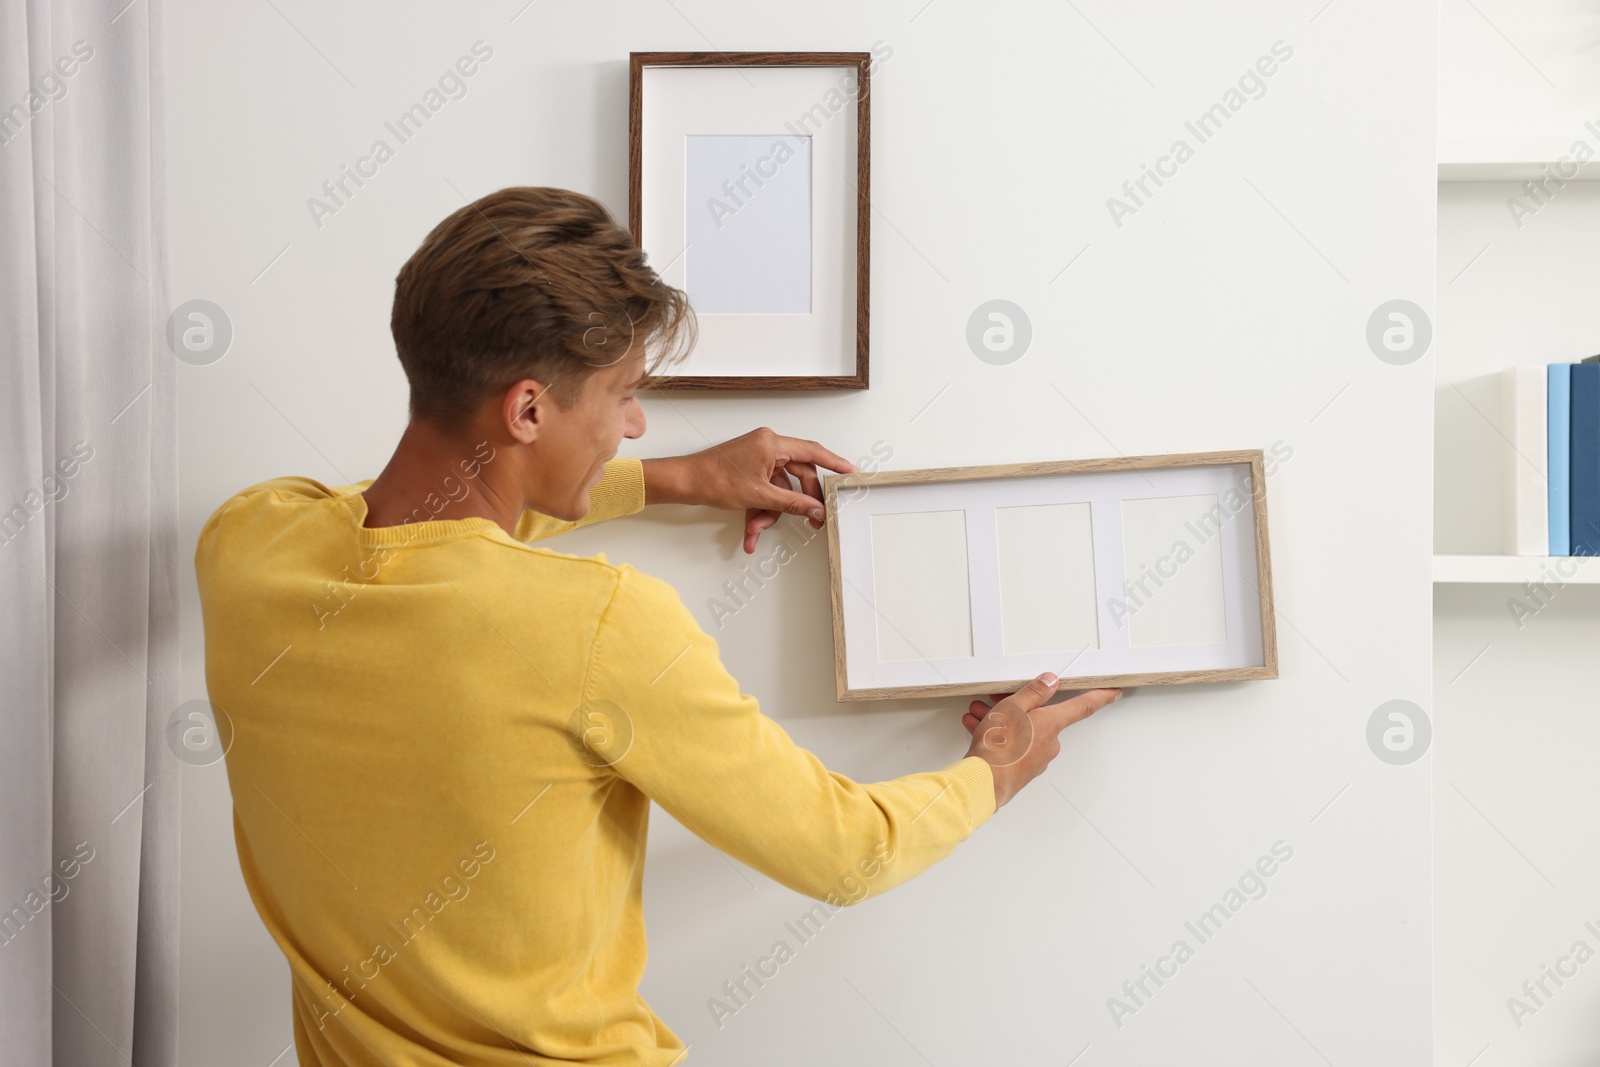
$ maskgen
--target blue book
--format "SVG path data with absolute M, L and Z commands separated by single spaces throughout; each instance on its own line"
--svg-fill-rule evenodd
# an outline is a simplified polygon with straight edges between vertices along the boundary
M 1570 390 L 1570 458 L 1569 462 L 1571 555 L 1600 555 L 1600 363 L 1572 364 Z
M 1557 363 L 1548 366 L 1548 414 L 1547 427 L 1549 541 L 1549 554 L 1554 557 L 1571 555 L 1570 521 L 1570 462 L 1571 364 Z

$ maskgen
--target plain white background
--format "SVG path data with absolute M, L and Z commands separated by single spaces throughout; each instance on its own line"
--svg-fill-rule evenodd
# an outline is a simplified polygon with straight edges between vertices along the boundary
M 190 1 L 169 9 L 174 301 L 203 297 L 225 307 L 236 329 L 232 350 L 213 367 L 181 367 L 182 535 L 189 545 L 209 512 L 245 484 L 287 473 L 340 483 L 375 475 L 404 424 L 405 389 L 387 331 L 393 276 L 430 227 L 468 200 L 509 184 L 549 184 L 591 192 L 626 218 L 626 75 L 629 50 L 894 48 L 873 79 L 872 389 L 831 395 L 671 395 L 645 400 L 650 432 L 627 451 L 650 456 L 696 450 L 761 425 L 820 440 L 854 461 L 887 446 L 896 468 L 1288 445 L 1293 452 L 1268 481 L 1283 678 L 1255 684 L 1141 691 L 1073 730 L 1052 770 L 927 876 L 837 915 L 803 946 L 785 929 L 810 903 L 719 855 L 658 811 L 645 881 L 652 957 L 642 995 L 689 1043 L 692 1064 L 1425 1064 L 1431 1057 L 1430 756 L 1402 768 L 1375 759 L 1364 738 L 1368 716 L 1388 699 L 1432 707 L 1430 592 L 1433 353 L 1406 367 L 1378 361 L 1363 339 L 1369 314 L 1390 299 L 1434 307 L 1437 6 L 1420 0 L 1281 3 L 819 3 L 780 11 L 733 3 L 306 4 L 210 5 Z M 785 537 L 795 554 L 717 626 L 710 602 L 742 574 L 738 516 L 655 509 L 560 541 L 561 551 L 605 552 L 673 582 L 718 640 L 732 672 L 795 737 L 837 771 L 869 781 L 939 766 L 964 752 L 963 699 L 843 704 L 833 701 L 825 540 L 796 525 L 762 537 L 759 562 Z M 256 917 L 239 878 L 222 764 L 184 770 L 183 1061 L 187 1064 L 291 1062 L 287 968 Z M 319 228 L 305 205 L 480 38 L 495 50 L 467 86 Z M 1106 202 L 1157 160 L 1279 40 L 1294 55 L 1118 227 Z M 979 361 L 965 342 L 968 315 L 991 299 L 1011 300 L 1031 318 L 1032 346 L 1009 366 Z M 1281 840 L 1293 855 L 1207 944 L 1185 930 Z M 782 937 L 797 956 L 721 1029 L 706 1002 Z M 1106 1004 L 1182 936 L 1196 954 L 1119 1028 Z M 184 699 L 204 696 L 198 609 L 189 578 L 184 623 Z

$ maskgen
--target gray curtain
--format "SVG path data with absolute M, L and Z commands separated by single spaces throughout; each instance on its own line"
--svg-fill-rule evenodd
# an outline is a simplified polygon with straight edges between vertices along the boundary
M 0 0 L 0 476 L 0 687 L 5 735 L 0 750 L 0 1057 L 6 1064 L 169 1067 L 177 1063 L 178 761 L 162 736 L 178 697 L 175 361 L 166 344 L 166 229 L 160 0 L 70 3 L 59 0 Z

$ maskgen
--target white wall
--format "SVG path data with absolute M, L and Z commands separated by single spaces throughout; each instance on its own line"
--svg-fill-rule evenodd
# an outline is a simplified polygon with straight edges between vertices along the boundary
M 735 3 L 408 5 L 212 5 L 186 0 L 168 8 L 175 300 L 211 298 L 230 313 L 237 340 L 221 362 L 181 369 L 184 539 L 233 490 L 278 473 L 350 481 L 376 473 L 403 424 L 404 386 L 386 329 L 393 275 L 427 230 L 466 199 L 512 184 L 560 184 L 595 194 L 626 218 L 626 61 L 628 50 L 894 48 L 875 79 L 872 390 L 854 395 L 679 395 L 645 400 L 651 427 L 636 455 L 683 453 L 765 423 L 857 457 L 886 441 L 894 468 L 1290 445 L 1269 487 L 1282 679 L 1245 685 L 1144 690 L 1072 731 L 1054 768 L 932 873 L 837 917 L 721 1030 L 706 1001 L 779 938 L 808 902 L 719 855 L 657 811 L 646 883 L 653 956 L 642 994 L 690 1042 L 690 1063 L 1308 1063 L 1417 1065 L 1431 1058 L 1430 756 L 1400 768 L 1375 759 L 1364 736 L 1373 709 L 1397 697 L 1431 709 L 1429 564 L 1433 357 L 1396 367 L 1375 359 L 1363 336 L 1373 308 L 1396 297 L 1433 307 L 1436 6 L 1427 3 L 1025 4 L 819 2 L 781 12 Z M 965 750 L 961 699 L 841 705 L 832 700 L 825 541 L 787 532 L 800 556 L 716 634 L 732 672 L 794 736 L 839 771 L 871 781 L 940 765 Z M 184 1063 L 267 1063 L 290 1042 L 287 970 L 250 907 L 236 869 L 223 765 L 184 769 Z M 738 516 L 658 510 L 566 538 L 563 551 L 598 551 L 669 579 L 697 607 L 740 571 Z M 451 102 L 335 216 L 315 227 L 304 203 L 480 37 L 495 49 L 463 100 Z M 1115 226 L 1105 201 L 1158 156 L 1279 39 L 1294 56 L 1142 209 Z M 1033 348 L 1009 367 L 979 362 L 964 344 L 968 313 L 991 298 L 1014 300 L 1032 317 Z M 1201 946 L 1184 929 L 1280 839 L 1294 855 L 1212 941 Z M 1114 1025 L 1106 1001 L 1183 937 L 1197 952 L 1134 1016 Z M 204 695 L 198 612 L 190 581 L 184 623 L 185 699 Z
M 1591 0 L 1442 0 L 1440 7 L 1439 134 L 1443 138 L 1570 136 L 1578 133 L 1585 121 L 1600 118 L 1600 67 L 1594 60 L 1600 44 L 1600 7 Z

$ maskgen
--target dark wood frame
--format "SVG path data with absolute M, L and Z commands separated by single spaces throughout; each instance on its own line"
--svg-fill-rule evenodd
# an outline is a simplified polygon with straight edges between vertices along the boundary
M 857 99 L 856 366 L 854 375 L 824 376 L 729 376 L 663 375 L 650 377 L 646 386 L 661 389 L 751 390 L 868 389 L 868 371 L 870 268 L 870 52 L 631 52 L 630 57 L 629 94 L 629 225 L 636 247 L 642 247 L 642 78 L 645 67 L 673 66 L 718 67 L 824 66 L 857 68 Z
M 1262 666 L 1093 676 L 1061 676 L 1059 690 L 1255 680 L 1279 677 L 1263 452 L 1259 449 L 1228 451 L 874 472 L 824 476 L 823 490 L 827 521 L 836 691 L 839 702 L 929 696 L 981 695 L 1018 690 L 1032 678 L 850 690 L 847 685 L 843 583 L 838 518 L 840 488 L 881 486 L 1078 473 L 1092 473 L 1240 464 L 1250 464 L 1257 568 L 1256 591 L 1259 605 L 1263 662 Z

